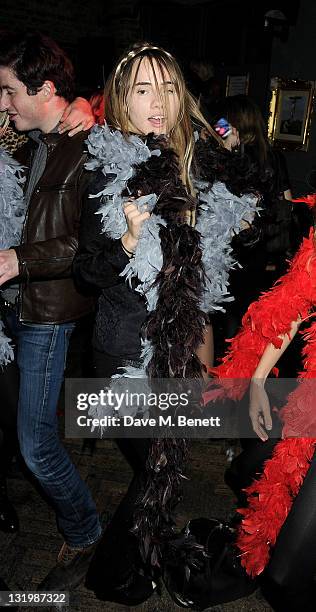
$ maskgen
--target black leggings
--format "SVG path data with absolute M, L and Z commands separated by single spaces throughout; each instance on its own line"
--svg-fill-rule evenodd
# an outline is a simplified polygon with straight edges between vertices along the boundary
M 281 530 L 274 548 L 271 559 L 264 576 L 263 585 L 264 594 L 276 610 L 303 610 L 315 609 L 316 599 L 312 586 L 314 576 L 316 572 L 316 455 L 313 460 L 298 495 L 294 501 L 288 516 Z M 225 476 L 226 480 L 241 498 L 241 488 L 249 485 L 253 479 L 262 473 L 264 462 L 271 456 L 277 440 L 270 440 L 264 443 L 257 439 L 244 441 L 245 447 L 241 454 L 233 461 Z M 309 605 L 315 607 L 309 609 Z M 303 597 L 308 599 L 303 601 Z
M 230 466 L 225 473 L 225 481 L 235 494 L 238 500 L 238 505 L 245 505 L 247 499 L 243 489 L 247 488 L 262 472 L 265 461 L 270 458 L 279 439 L 271 438 L 264 443 L 258 438 L 245 438 L 240 440 L 243 451 L 232 461 Z
M 100 594 L 108 588 L 119 586 L 128 580 L 131 569 L 141 567 L 141 562 L 137 538 L 130 532 L 133 522 L 133 517 L 136 502 L 143 495 L 146 478 L 145 466 L 150 446 L 150 439 L 118 439 L 116 443 L 132 468 L 134 473 L 132 480 L 126 493 L 115 512 L 103 535 L 89 569 L 87 580 L 87 586 Z M 94 358 L 97 378 L 110 378 L 122 364 L 122 360 L 95 350 Z

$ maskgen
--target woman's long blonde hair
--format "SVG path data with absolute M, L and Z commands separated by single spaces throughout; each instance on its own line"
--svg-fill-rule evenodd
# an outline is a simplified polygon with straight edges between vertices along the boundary
M 199 109 L 196 101 L 187 89 L 181 69 L 172 55 L 160 47 L 145 43 L 135 45 L 125 54 L 121 57 L 106 83 L 105 88 L 106 119 L 110 126 L 120 130 L 128 137 L 130 130 L 127 99 L 130 89 L 136 82 L 138 70 L 143 59 L 147 59 L 153 71 L 156 87 L 158 92 L 157 67 L 160 76 L 168 73 L 173 84 L 180 103 L 180 107 L 176 123 L 169 135 L 170 145 L 178 154 L 182 179 L 189 192 L 194 193 L 190 176 L 190 171 L 192 160 L 195 140 L 192 120 L 196 120 L 198 125 L 205 128 L 208 133 L 214 137 L 216 141 L 222 145 L 222 141 L 208 123 Z M 168 98 L 161 93 L 163 97 L 162 102 L 168 116 Z M 132 81 L 132 70 L 136 63 L 136 70 Z

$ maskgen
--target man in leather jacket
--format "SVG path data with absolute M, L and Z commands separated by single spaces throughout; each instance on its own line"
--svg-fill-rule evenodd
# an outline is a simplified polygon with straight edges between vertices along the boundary
M 59 439 L 56 413 L 59 394 L 63 379 L 68 343 L 76 321 L 93 310 L 91 300 L 77 292 L 72 277 L 72 262 L 77 246 L 77 235 L 81 211 L 82 192 L 87 188 L 87 174 L 84 169 L 86 155 L 84 143 L 87 134 L 82 131 L 71 138 L 58 132 L 58 125 L 65 110 L 73 98 L 74 75 L 72 65 L 62 50 L 51 40 L 39 34 L 5 34 L 0 37 L 0 110 L 6 110 L 18 131 L 27 132 L 29 140 L 18 152 L 17 158 L 26 168 L 27 179 L 24 190 L 27 208 L 20 245 L 0 251 L 0 286 L 4 287 L 2 297 L 5 307 L 5 323 L 17 346 L 17 361 L 20 373 L 20 388 L 18 412 L 18 435 L 22 454 L 27 465 L 37 478 L 56 511 L 58 527 L 65 539 L 55 566 L 41 584 L 39 589 L 46 591 L 72 589 L 83 579 L 101 530 L 96 508 L 89 491 L 70 459 Z

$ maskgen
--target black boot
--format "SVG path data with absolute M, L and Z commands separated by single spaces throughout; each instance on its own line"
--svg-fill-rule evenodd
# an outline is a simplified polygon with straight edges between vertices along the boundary
M 96 598 L 100 600 L 127 606 L 137 606 L 147 601 L 153 594 L 158 585 L 150 579 L 136 570 L 131 570 L 130 574 L 126 578 L 125 583 L 121 583 L 120 585 L 104 583 L 104 587 L 100 586 L 99 590 L 94 590 Z M 89 589 L 89 582 L 86 581 L 85 586 Z
M 192 566 L 180 560 L 166 564 L 164 572 L 164 583 L 174 601 L 180 606 L 197 610 L 203 610 L 209 607 L 232 601 L 250 595 L 257 587 L 256 581 L 248 578 L 244 570 L 240 565 L 238 556 L 234 546 L 235 533 L 229 526 L 216 519 L 202 519 L 191 520 L 184 531 L 186 538 L 193 538 L 196 543 L 204 546 L 205 556 L 203 564 Z
M 4 476 L 0 476 L 0 530 L 7 533 L 13 533 L 19 531 L 19 520 L 16 512 L 14 507 L 8 498 L 6 478 Z
M 157 585 L 147 573 L 141 561 L 136 538 L 130 534 L 126 534 L 126 536 L 117 547 L 121 552 L 119 557 L 114 554 L 110 557 L 108 556 L 107 543 L 107 532 L 105 532 L 100 542 L 88 571 L 85 583 L 86 588 L 94 591 L 96 597 L 100 600 L 127 606 L 136 606 L 148 600 L 153 594 Z

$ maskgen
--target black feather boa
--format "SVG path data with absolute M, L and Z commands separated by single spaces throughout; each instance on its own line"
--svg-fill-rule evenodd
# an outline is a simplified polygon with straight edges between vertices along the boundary
M 206 181 L 212 185 L 215 181 L 220 181 L 224 183 L 230 192 L 239 196 L 245 193 L 264 193 L 269 190 L 273 173 L 272 169 L 268 167 L 262 169 L 257 162 L 245 153 L 238 149 L 231 151 L 219 146 L 215 147 L 210 146 L 209 138 L 205 139 L 199 138 L 195 145 L 194 160 L 195 176 L 201 180 Z
M 151 150 L 160 149 L 160 156 L 153 155 L 145 162 L 141 163 L 134 167 L 135 174 L 127 183 L 127 187 L 122 194 L 127 196 L 131 194 L 136 197 L 140 194 L 145 195 L 152 193 L 160 194 L 153 212 L 155 214 L 160 215 L 168 222 L 185 222 L 187 211 L 195 210 L 197 206 L 197 200 L 193 197 L 189 195 L 180 177 L 179 164 L 178 156 L 173 150 L 168 147 L 168 143 L 165 138 L 150 135 L 146 137 L 146 145 Z
M 160 147 L 161 156 L 152 156 L 148 161 L 137 166 L 134 177 L 127 182 L 128 191 L 136 195 L 140 194 L 159 193 L 159 198 L 153 212 L 160 215 L 167 223 L 166 227 L 162 225 L 159 232 L 163 257 L 163 266 L 157 276 L 158 298 L 156 309 L 150 313 L 146 323 L 146 335 L 153 347 L 153 355 L 146 370 L 150 378 L 193 378 L 201 376 L 201 363 L 195 353 L 202 341 L 207 317 L 198 306 L 202 296 L 204 272 L 199 232 L 187 223 L 188 212 L 196 211 L 197 201 L 187 193 L 180 177 L 178 159 L 174 151 L 167 147 L 163 138 L 149 137 L 145 142 L 150 149 Z M 175 538 L 173 512 L 181 497 L 182 482 L 185 477 L 183 472 L 187 457 L 188 448 L 185 440 L 167 437 L 153 440 L 146 465 L 147 479 L 144 496 L 138 504 L 134 516 L 133 532 L 138 538 L 143 561 L 152 569 L 161 568 L 163 557 L 165 560 L 170 541 Z M 188 554 L 194 557 L 195 544 L 191 541 Z M 201 547 L 196 547 L 196 554 L 201 555 Z
M 154 347 L 154 355 L 148 367 L 148 375 L 153 378 L 194 378 L 201 375 L 201 364 L 195 353 L 198 347 L 203 341 L 203 333 L 205 326 L 205 315 L 198 306 L 202 295 L 204 270 L 201 259 L 202 255 L 200 243 L 200 234 L 193 228 L 186 224 L 169 224 L 165 227 L 161 227 L 160 234 L 163 256 L 163 266 L 157 277 L 158 291 L 159 295 L 156 310 L 149 315 L 146 328 L 147 336 L 151 341 Z

